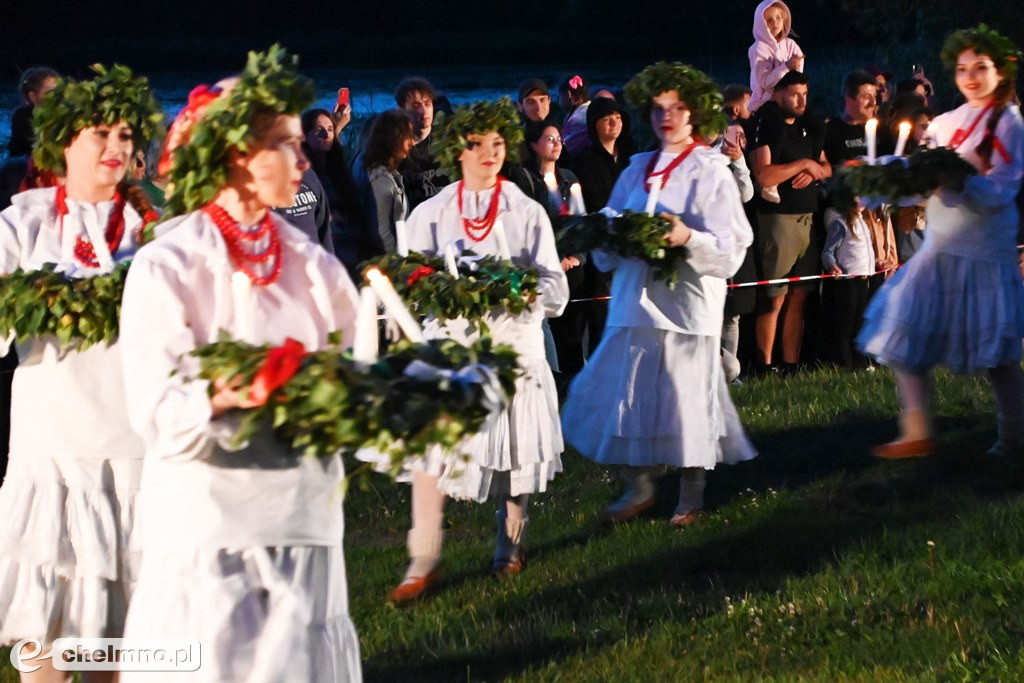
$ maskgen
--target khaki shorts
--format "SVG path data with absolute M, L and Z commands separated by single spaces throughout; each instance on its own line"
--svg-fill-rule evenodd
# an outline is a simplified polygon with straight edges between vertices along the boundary
M 812 246 L 812 214 L 758 214 L 757 241 L 764 279 L 768 280 L 789 277 L 799 277 L 820 274 L 820 255 Z M 765 295 L 772 298 L 785 295 L 788 291 L 788 284 L 766 286 L 763 291 Z

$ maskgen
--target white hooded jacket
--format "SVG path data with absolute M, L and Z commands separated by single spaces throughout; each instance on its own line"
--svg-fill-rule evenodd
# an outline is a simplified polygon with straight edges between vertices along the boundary
M 788 37 L 783 37 L 781 41 L 777 41 L 770 31 L 764 17 L 765 10 L 774 5 L 780 6 L 785 14 L 783 36 L 789 36 L 792 24 L 792 15 L 787 5 L 781 0 L 763 0 L 756 8 L 753 21 L 753 34 L 755 41 L 748 50 L 751 73 L 750 77 L 751 99 L 749 110 L 754 111 L 771 98 L 775 84 L 790 70 L 786 63 L 794 57 L 803 55 L 802 50 L 794 40 Z

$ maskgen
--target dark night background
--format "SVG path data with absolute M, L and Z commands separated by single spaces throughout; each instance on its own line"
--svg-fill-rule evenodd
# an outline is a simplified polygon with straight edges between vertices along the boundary
M 5 0 L 0 7 L 0 82 L 14 82 L 21 67 L 43 62 L 71 75 L 81 73 L 83 66 L 98 61 L 120 61 L 146 73 L 239 68 L 246 50 L 279 41 L 300 54 L 307 69 L 404 69 L 540 64 L 575 65 L 583 69 L 589 64 L 642 64 L 658 58 L 683 59 L 714 73 L 716 63 L 743 66 L 750 43 L 754 0 L 719 2 L 641 2 L 617 0 L 522 0 L 510 3 L 400 0 L 248 2 L 62 2 Z M 952 30 L 984 20 L 1022 43 L 1024 28 L 1024 2 L 965 2 L 961 0 L 793 0 L 794 28 L 811 64 L 824 55 L 842 57 L 843 50 L 896 66 L 924 56 L 933 60 L 942 36 Z

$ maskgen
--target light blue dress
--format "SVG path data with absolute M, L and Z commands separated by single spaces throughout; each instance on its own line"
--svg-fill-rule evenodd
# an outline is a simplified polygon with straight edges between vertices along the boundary
M 1019 219 L 1015 202 L 1024 172 L 1024 126 L 1019 109 L 1013 105 L 1003 112 L 994 133 L 997 140 L 987 171 L 976 150 L 986 133 L 987 112 L 956 150 L 979 170 L 979 174 L 968 179 L 961 194 L 940 189 L 927 202 L 927 227 L 922 248 L 879 291 L 867 309 L 857 345 L 864 353 L 876 357 L 881 363 L 920 373 L 940 364 L 955 372 L 973 372 L 1020 361 L 1024 326 L 1024 285 L 1017 263 L 1015 246 Z M 949 146 L 959 130 L 968 131 L 983 111 L 966 104 L 935 119 L 929 130 L 930 146 Z

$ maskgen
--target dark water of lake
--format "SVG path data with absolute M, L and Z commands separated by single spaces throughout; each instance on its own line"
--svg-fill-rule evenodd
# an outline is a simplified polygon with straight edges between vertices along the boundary
M 515 98 L 517 84 L 529 77 L 542 77 L 553 89 L 560 80 L 573 73 L 582 73 L 590 83 L 619 88 L 645 64 L 588 65 L 574 72 L 567 68 L 508 66 L 426 70 L 422 73 L 455 104 L 507 96 Z M 376 69 L 311 71 L 307 73 L 318 85 L 315 106 L 332 109 L 336 100 L 337 88 L 344 86 L 350 88 L 354 118 L 364 117 L 394 106 L 393 89 L 404 75 L 419 74 L 415 69 L 375 70 Z M 189 92 L 198 83 L 213 83 L 226 75 L 216 72 L 164 73 L 150 76 L 151 82 L 158 99 L 172 117 L 184 106 Z M 0 149 L 5 149 L 10 130 L 10 113 L 19 103 L 15 83 L 0 84 Z M 747 80 L 745 59 L 728 64 L 727 68 L 720 68 L 714 73 L 721 83 Z M 723 61 L 716 66 L 727 67 Z
M 316 106 L 331 110 L 336 100 L 337 88 L 350 87 L 353 112 L 356 119 L 394 106 L 393 89 L 404 76 L 414 74 L 425 76 L 455 104 L 507 96 L 515 98 L 517 84 L 529 77 L 540 77 L 553 88 L 562 79 L 574 73 L 581 73 L 593 84 L 619 88 L 646 64 L 624 63 L 578 65 L 574 68 L 554 66 L 488 66 L 441 69 L 347 69 L 318 70 L 306 72 L 317 84 Z M 811 101 L 819 112 L 830 113 L 842 104 L 838 96 L 842 76 L 848 69 L 873 62 L 871 51 L 836 50 L 828 54 L 816 55 L 816 61 L 808 61 L 808 74 L 811 79 Z M 151 75 L 150 79 L 158 99 L 171 117 L 183 107 L 191 88 L 200 83 L 212 83 L 224 77 L 226 72 L 167 72 Z M 749 73 L 746 55 L 738 54 L 693 64 L 705 70 L 720 84 L 748 82 Z M 5 150 L 10 129 L 9 114 L 19 103 L 15 83 L 0 84 L 0 150 Z

